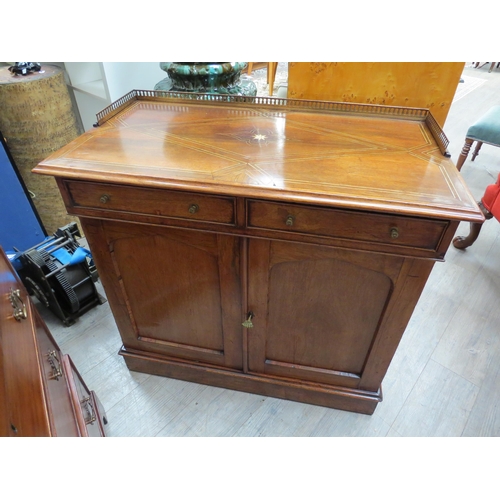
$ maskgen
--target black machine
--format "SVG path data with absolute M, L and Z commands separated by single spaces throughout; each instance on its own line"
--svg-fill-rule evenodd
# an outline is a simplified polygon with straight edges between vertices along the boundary
M 81 236 L 76 223 L 71 223 L 58 229 L 52 236 L 47 238 L 41 243 L 23 252 L 18 252 L 13 259 L 13 264 L 30 295 L 34 295 L 43 305 L 47 307 L 67 326 L 74 324 L 77 318 L 93 307 L 106 301 L 98 292 L 95 285 L 98 275 L 89 251 L 78 244 L 75 237 Z

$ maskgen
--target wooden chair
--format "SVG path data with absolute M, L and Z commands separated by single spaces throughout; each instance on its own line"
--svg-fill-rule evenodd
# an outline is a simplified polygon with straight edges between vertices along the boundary
M 478 204 L 480 208 L 485 216 L 486 220 L 493 218 L 493 217 L 500 221 L 500 175 L 499 173 L 496 183 L 488 186 L 481 200 Z M 478 237 L 482 227 L 482 223 L 470 223 L 470 231 L 469 235 L 465 237 L 461 236 L 454 237 L 453 244 L 456 249 L 464 249 L 472 245 Z
M 490 68 L 488 72 L 491 73 L 495 66 L 496 63 L 496 68 L 499 68 L 500 66 L 500 62 L 492 62 Z M 486 64 L 489 64 L 487 63 L 483 63 L 480 67 L 480 62 L 476 62 L 474 68 L 480 68 Z
M 267 82 L 269 85 L 269 95 L 272 96 L 274 84 L 278 63 L 276 62 L 258 63 L 252 62 L 248 62 L 248 75 L 250 75 L 254 69 L 259 69 L 259 67 L 263 67 L 263 65 L 267 66 Z
M 468 130 L 466 136 L 465 143 L 458 159 L 456 167 L 460 171 L 469 153 L 471 147 L 474 141 L 478 141 L 473 153 L 471 161 L 474 161 L 475 157 L 479 154 L 479 151 L 484 143 L 499 147 L 500 147 L 500 105 L 498 105 L 493 107 L 484 115 L 475 122 Z

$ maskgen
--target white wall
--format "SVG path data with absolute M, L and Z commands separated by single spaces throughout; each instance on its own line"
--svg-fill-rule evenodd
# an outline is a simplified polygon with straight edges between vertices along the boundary
M 103 66 L 111 102 L 113 102 L 132 90 L 153 90 L 155 85 L 160 81 L 167 77 L 166 73 L 160 69 L 159 62 L 103 62 Z

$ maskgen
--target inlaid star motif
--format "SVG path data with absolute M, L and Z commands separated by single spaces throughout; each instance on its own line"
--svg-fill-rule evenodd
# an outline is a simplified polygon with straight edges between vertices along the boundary
M 266 135 L 262 134 L 255 134 L 253 137 L 253 139 L 259 141 L 264 140 L 268 137 Z

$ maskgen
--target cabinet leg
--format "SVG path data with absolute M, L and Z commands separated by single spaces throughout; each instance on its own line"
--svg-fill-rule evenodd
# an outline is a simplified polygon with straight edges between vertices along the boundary
M 453 246 L 458 249 L 464 249 L 472 245 L 477 239 L 480 233 L 483 223 L 475 223 L 471 222 L 469 235 L 465 236 L 458 236 L 453 239 Z M 479 202 L 478 205 L 487 220 L 493 217 L 491 213 L 487 210 L 481 202 Z

